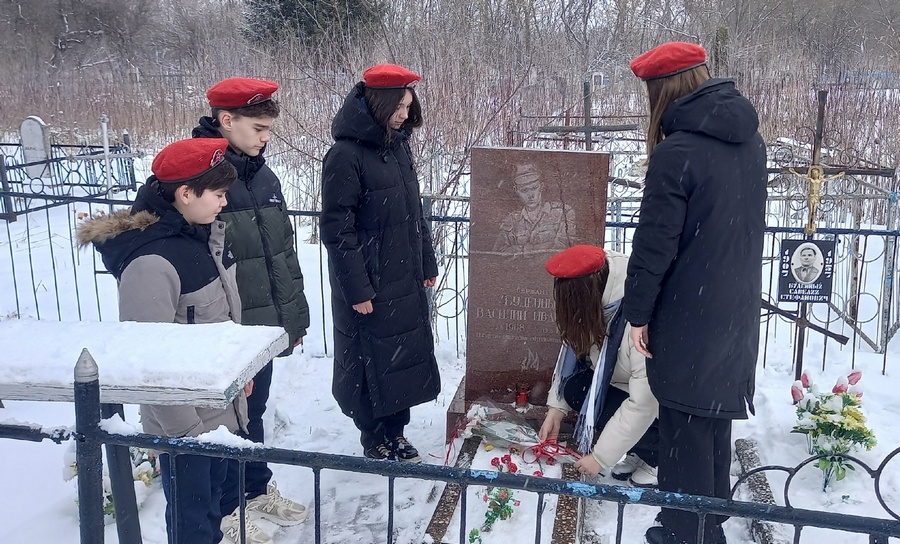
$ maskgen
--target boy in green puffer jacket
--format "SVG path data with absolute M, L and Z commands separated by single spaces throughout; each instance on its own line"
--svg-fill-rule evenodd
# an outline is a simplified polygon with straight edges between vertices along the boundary
M 218 217 L 225 222 L 237 263 L 237 283 L 243 309 L 242 324 L 281 326 L 288 332 L 293 346 L 281 355 L 289 355 L 294 347 L 300 344 L 309 324 L 309 308 L 303 289 L 303 277 L 294 247 L 294 234 L 278 176 L 266 165 L 262 154 L 270 138 L 270 130 L 281 109 L 271 95 L 278 89 L 277 83 L 265 80 L 237 77 L 222 80 L 206 92 L 212 115 L 201 117 L 192 134 L 194 138 L 226 138 L 230 144 L 225 157 L 238 171 L 238 181 L 228 190 L 228 204 Z M 252 516 L 259 516 L 281 525 L 293 525 L 306 520 L 307 512 L 304 506 L 282 497 L 271 479 L 272 473 L 265 463 L 251 462 L 246 465 L 246 486 L 247 512 Z M 254 377 L 254 393 L 248 403 L 249 419 L 247 438 L 261 444 L 264 440 L 263 414 L 266 408 L 273 369 L 271 361 Z M 222 499 L 222 513 L 236 512 L 240 497 L 235 493 L 226 493 Z M 230 462 L 228 479 L 236 483 L 238 478 L 238 462 Z M 226 490 L 237 490 L 235 486 L 226 486 Z

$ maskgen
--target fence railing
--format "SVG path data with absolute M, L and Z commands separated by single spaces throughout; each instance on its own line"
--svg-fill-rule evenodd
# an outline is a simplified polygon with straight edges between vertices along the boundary
M 127 190 L 110 199 L 104 196 L 33 194 L 0 191 L 0 198 L 28 198 L 29 209 L 17 212 L 28 221 L 3 222 L 0 235 L 0 316 L 31 316 L 41 319 L 101 321 L 117 319 L 115 283 L 93 251 L 78 252 L 73 235 L 79 222 L 97 213 L 108 213 L 110 207 L 130 205 L 133 191 Z M 881 205 L 889 226 L 856 225 L 851 213 L 846 214 L 836 205 L 824 218 L 816 237 L 835 240 L 837 251 L 832 294 L 830 304 L 812 304 L 808 319 L 813 323 L 852 338 L 852 349 L 862 347 L 883 354 L 886 369 L 888 345 L 900 329 L 900 260 L 897 255 L 900 232 L 895 225 L 899 205 L 895 194 L 865 199 L 864 205 Z M 432 291 L 435 335 L 439 342 L 454 342 L 458 354 L 464 352 L 466 333 L 469 223 L 466 215 L 436 215 L 444 207 L 442 197 L 427 197 L 441 273 L 438 283 Z M 307 294 L 311 302 L 311 334 L 328 350 L 331 322 L 325 250 L 321 243 L 298 243 L 296 249 L 303 260 Z M 784 240 L 804 237 L 801 218 L 792 216 L 786 201 L 774 195 L 769 203 L 770 213 L 782 218 L 768 227 L 763 260 L 763 298 L 787 312 L 797 311 L 798 303 L 776 303 L 779 247 Z M 607 247 L 629 254 L 638 216 L 636 195 L 609 198 L 605 238 Z M 315 239 L 318 211 L 290 211 L 299 239 Z M 788 338 L 794 323 L 783 315 L 765 315 L 763 354 L 767 354 L 768 339 L 783 329 Z M 821 345 L 814 335 L 811 345 L 820 346 L 823 363 L 829 339 L 825 336 Z M 852 206 L 861 199 L 852 196 L 842 203 Z M 464 199 L 454 198 L 456 205 L 468 204 Z
M 670 508 L 698 513 L 700 521 L 697 543 L 704 544 L 703 528 L 712 516 L 720 515 L 788 525 L 794 527 L 794 542 L 798 542 L 804 526 L 869 535 L 871 544 L 888 544 L 888 537 L 900 537 L 900 517 L 883 501 L 880 482 L 890 461 L 900 454 L 900 449 L 891 452 L 879 466 L 873 469 L 854 457 L 838 456 L 853 462 L 873 479 L 877 496 L 886 518 L 833 513 L 792 507 L 787 493 L 791 480 L 798 470 L 823 456 L 811 457 L 795 467 L 767 466 L 748 471 L 733 485 L 729 499 L 713 498 L 630 487 L 445 466 L 376 461 L 358 457 L 257 446 L 238 447 L 193 439 L 177 439 L 137 433 L 128 435 L 108 432 L 101 427 L 101 415 L 110 416 L 109 405 L 100 405 L 100 382 L 96 363 L 84 352 L 74 367 L 75 430 L 45 430 L 39 427 L 19 424 L 0 424 L 0 438 L 37 441 L 48 439 L 58 443 L 71 439 L 77 441 L 76 460 L 78 468 L 79 526 L 81 544 L 101 544 L 104 540 L 103 481 L 101 446 L 140 447 L 168 453 L 173 475 L 176 455 L 187 454 L 240 460 L 242 474 L 245 462 L 258 461 L 309 468 L 313 473 L 314 497 L 314 531 L 316 544 L 323 542 L 321 477 L 324 470 L 344 471 L 384 476 L 387 480 L 387 527 L 383 541 L 394 543 L 394 485 L 397 478 L 444 482 L 461 487 L 458 543 L 467 544 L 469 523 L 466 517 L 466 489 L 471 486 L 492 486 L 536 494 L 535 544 L 542 542 L 542 515 L 547 496 L 564 496 L 617 504 L 616 543 L 621 544 L 626 507 L 636 505 Z M 789 474 L 784 493 L 784 506 L 748 502 L 733 499 L 739 488 L 762 472 L 772 470 Z M 133 514 L 128 527 L 120 526 L 120 544 L 135 544 L 141 541 L 136 505 L 132 513 L 118 509 L 119 515 Z M 177 482 L 173 482 L 174 500 L 178 500 Z M 126 489 L 113 483 L 114 493 Z M 239 496 L 245 496 L 242 482 Z M 241 499 L 240 508 L 245 509 L 246 503 Z

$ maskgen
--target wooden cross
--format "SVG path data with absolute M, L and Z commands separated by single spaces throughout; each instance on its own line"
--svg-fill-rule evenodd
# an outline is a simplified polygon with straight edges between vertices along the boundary
M 591 90 L 589 81 L 585 80 L 583 84 L 584 116 L 584 124 L 580 126 L 546 126 L 538 128 L 539 132 L 552 133 L 564 133 L 583 132 L 585 136 L 585 146 L 588 151 L 592 150 L 593 136 L 594 133 L 599 133 L 636 130 L 640 127 L 636 124 L 608 125 L 592 125 L 591 112 Z

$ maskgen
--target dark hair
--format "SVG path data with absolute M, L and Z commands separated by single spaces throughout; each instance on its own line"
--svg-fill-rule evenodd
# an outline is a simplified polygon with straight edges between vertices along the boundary
M 554 298 L 556 305 L 556 321 L 561 340 L 570 346 L 579 358 L 587 357 L 593 345 L 600 345 L 607 332 L 607 324 L 605 320 L 601 301 L 609 276 L 609 265 L 605 262 L 601 269 L 591 275 L 572 278 L 554 278 Z
M 691 93 L 710 78 L 708 67 L 704 64 L 692 69 L 667 77 L 646 81 L 650 108 L 647 141 L 647 151 L 648 157 L 652 154 L 653 150 L 664 138 L 661 125 L 662 117 L 670 105 L 676 100 Z
M 158 192 L 165 201 L 171 203 L 175 202 L 175 195 L 177 190 L 184 185 L 198 197 L 203 195 L 204 191 L 209 190 L 214 191 L 222 189 L 228 189 L 238 178 L 237 172 L 234 166 L 225 159 L 218 164 L 200 175 L 181 182 L 169 182 L 159 181 L 158 188 Z
M 385 129 L 387 134 L 385 143 L 390 143 L 392 132 L 389 128 L 389 121 L 396 111 L 408 89 L 412 94 L 412 101 L 407 119 L 404 123 L 403 128 L 419 128 L 423 122 L 421 106 L 414 88 L 377 88 L 365 87 L 364 92 L 364 98 L 371 113 L 377 124 Z
M 278 118 L 280 111 L 280 107 L 277 101 L 273 99 L 271 99 L 251 105 L 235 108 L 217 108 L 213 106 L 211 116 L 218 121 L 219 117 L 219 113 L 226 111 L 231 113 L 235 117 L 247 117 L 256 118 L 265 117 Z

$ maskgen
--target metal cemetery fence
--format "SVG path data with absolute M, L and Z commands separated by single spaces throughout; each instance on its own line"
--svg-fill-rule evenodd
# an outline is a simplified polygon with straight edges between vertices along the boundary
M 711 522 L 708 516 L 723 515 L 794 526 L 794 543 L 799 542 L 803 527 L 816 527 L 869 535 L 871 544 L 888 544 L 888 537 L 900 537 L 900 517 L 883 501 L 880 485 L 886 467 L 900 452 L 896 449 L 874 470 L 855 458 L 847 457 L 873 479 L 877 498 L 890 519 L 822 512 L 792 507 L 787 492 L 795 472 L 818 459 L 813 457 L 794 467 L 760 467 L 743 475 L 732 489 L 732 498 L 726 500 L 645 489 L 425 464 L 375 461 L 357 457 L 264 447 L 242 448 L 186 439 L 177 439 L 141 434 L 125 435 L 107 432 L 100 427 L 101 414 L 109 417 L 118 407 L 100 404 L 100 382 L 96 364 L 86 349 L 74 367 L 75 430 L 48 431 L 31 425 L 0 424 L 0 438 L 37 441 L 48 439 L 58 443 L 71 439 L 77 442 L 80 544 L 103 544 L 104 526 L 101 445 L 128 447 L 135 446 L 170 453 L 170 463 L 180 453 L 239 459 L 241 474 L 247 461 L 261 461 L 310 468 L 314 477 L 314 540 L 317 544 L 326 541 L 322 531 L 322 505 L 321 482 L 322 472 L 331 470 L 380 475 L 386 478 L 388 501 L 387 524 L 383 542 L 394 543 L 394 485 L 397 478 L 444 482 L 460 487 L 460 525 L 457 543 L 466 544 L 470 525 L 466 518 L 466 490 L 471 486 L 494 486 L 538 494 L 534 543 L 542 543 L 541 516 L 548 495 L 617 503 L 616 544 L 621 544 L 626 507 L 633 505 L 664 507 L 696 512 L 701 520 L 698 542 L 703 544 L 703 524 Z M 119 544 L 138 544 L 142 541 L 136 508 L 133 498 L 130 470 L 121 472 L 111 468 L 112 488 L 116 496 Z M 781 470 L 789 475 L 784 491 L 784 506 L 733 500 L 735 492 L 760 471 Z M 177 482 L 173 481 L 173 492 L 177 498 Z M 242 484 L 238 495 L 244 496 Z M 241 510 L 247 505 L 241 500 Z

